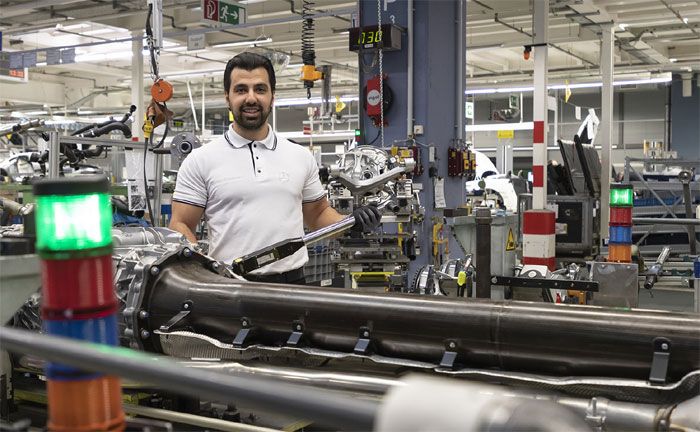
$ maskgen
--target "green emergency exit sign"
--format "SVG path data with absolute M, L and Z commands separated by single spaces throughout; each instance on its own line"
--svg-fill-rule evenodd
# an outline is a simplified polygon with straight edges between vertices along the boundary
M 209 22 L 223 24 L 237 25 L 245 23 L 245 8 L 229 2 L 221 0 L 202 0 L 202 6 L 203 20 Z

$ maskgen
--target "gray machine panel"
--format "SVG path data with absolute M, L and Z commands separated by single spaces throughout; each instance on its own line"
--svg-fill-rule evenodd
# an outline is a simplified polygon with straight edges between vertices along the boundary
M 548 203 L 557 205 L 556 232 L 556 256 L 590 256 L 594 254 L 594 233 L 598 230 L 595 226 L 595 200 L 587 196 L 576 196 L 548 195 Z

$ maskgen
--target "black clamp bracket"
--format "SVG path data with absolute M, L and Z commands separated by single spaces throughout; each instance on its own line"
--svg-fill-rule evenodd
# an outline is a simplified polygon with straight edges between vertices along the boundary
M 173 327 L 189 315 L 193 308 L 193 302 L 187 299 L 181 306 L 181 311 L 175 315 L 166 323 L 160 326 L 159 330 L 163 332 L 170 332 L 171 328 Z
M 443 368 L 453 369 L 455 362 L 457 358 L 457 343 L 451 340 L 447 340 L 445 344 L 445 351 L 440 361 L 439 366 Z
M 654 351 L 650 370 L 649 381 L 652 384 L 665 384 L 667 380 L 667 375 L 670 358 L 671 343 L 669 339 L 662 337 L 656 337 L 653 342 Z
M 355 346 L 353 350 L 354 353 L 360 355 L 364 355 L 368 354 L 371 343 L 371 332 L 369 328 L 364 326 L 359 328 L 359 336 Z
M 303 338 L 304 326 L 303 322 L 299 320 L 294 320 L 292 327 L 292 331 L 285 345 L 294 347 L 298 346 Z
M 252 337 L 254 330 L 250 319 L 244 317 L 240 319 L 241 325 L 241 329 L 237 333 L 232 343 L 233 346 L 240 348 L 244 347 L 248 341 L 249 338 Z

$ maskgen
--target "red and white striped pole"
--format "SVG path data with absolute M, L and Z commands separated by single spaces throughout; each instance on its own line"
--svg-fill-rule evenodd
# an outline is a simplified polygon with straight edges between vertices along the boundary
M 548 126 L 547 117 L 547 55 L 549 0 L 534 0 L 533 5 L 533 40 L 534 76 L 533 111 L 533 210 L 526 211 L 523 218 L 523 264 L 547 265 L 550 271 L 555 269 L 555 213 L 546 209 L 547 181 L 546 165 L 547 161 L 547 130 Z

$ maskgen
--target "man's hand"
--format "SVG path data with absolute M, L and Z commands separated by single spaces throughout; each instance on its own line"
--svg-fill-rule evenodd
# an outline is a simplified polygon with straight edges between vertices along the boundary
M 374 205 L 369 205 L 356 208 L 353 212 L 353 215 L 355 219 L 355 224 L 352 229 L 357 231 L 368 232 L 372 231 L 378 227 L 381 221 L 381 211 Z

